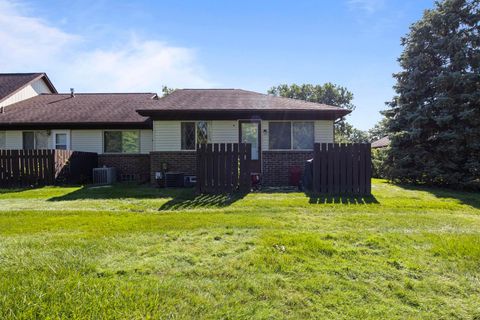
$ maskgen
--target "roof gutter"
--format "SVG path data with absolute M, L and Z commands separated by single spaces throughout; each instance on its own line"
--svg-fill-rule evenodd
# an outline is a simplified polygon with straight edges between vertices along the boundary
M 325 110 L 289 110 L 285 109 L 273 110 L 258 109 L 254 110 L 172 110 L 144 109 L 136 110 L 140 115 L 150 117 L 154 120 L 226 120 L 249 119 L 278 120 L 334 120 L 343 117 L 351 112 L 351 110 L 342 109 Z

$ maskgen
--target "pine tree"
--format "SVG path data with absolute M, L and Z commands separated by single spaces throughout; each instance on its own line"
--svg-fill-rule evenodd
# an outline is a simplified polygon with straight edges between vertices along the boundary
M 397 81 L 395 88 L 397 95 L 389 104 L 389 108 L 385 113 L 388 119 L 388 129 L 391 140 L 391 149 L 388 160 L 390 171 L 390 178 L 395 181 L 441 185 L 460 187 L 480 188 L 480 0 L 445 0 L 437 3 L 434 9 L 425 11 L 422 19 L 411 26 L 409 34 L 401 40 L 404 50 L 399 60 L 402 71 L 394 75 Z

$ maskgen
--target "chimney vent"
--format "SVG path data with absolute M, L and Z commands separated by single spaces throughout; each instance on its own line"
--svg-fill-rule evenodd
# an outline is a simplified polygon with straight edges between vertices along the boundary
M 70 88 L 70 94 L 72 98 L 75 97 L 75 92 L 74 88 Z

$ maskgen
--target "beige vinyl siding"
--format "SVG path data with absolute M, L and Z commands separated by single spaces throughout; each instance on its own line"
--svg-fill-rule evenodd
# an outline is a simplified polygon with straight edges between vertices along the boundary
M 181 121 L 154 121 L 153 138 L 153 151 L 181 151 Z M 208 121 L 211 127 L 209 131 L 212 143 L 238 143 L 238 121 Z M 318 120 L 314 122 L 314 128 L 315 142 L 320 143 L 333 143 L 333 121 L 329 120 Z M 268 125 L 269 121 L 261 121 L 261 136 L 262 150 L 269 150 Z M 267 132 L 263 132 L 266 128 Z
M 181 121 L 154 121 L 153 130 L 153 151 L 181 151 Z M 208 121 L 209 129 L 209 141 L 213 143 L 238 143 L 238 121 L 226 121 Z M 187 120 L 184 122 L 192 122 Z
M 149 154 L 152 150 L 153 152 L 153 134 L 152 130 L 140 130 L 140 152 L 143 154 Z
M 22 131 L 6 131 L 6 149 L 22 149 L 23 145 L 23 138 Z
M 261 123 L 261 141 L 262 151 L 265 151 L 269 149 L 269 140 L 268 127 L 268 123 L 270 122 L 262 120 Z M 266 133 L 265 131 L 266 129 Z
M 71 130 L 71 149 L 75 151 L 92 152 L 101 154 L 103 151 L 103 130 Z
M 211 140 L 209 140 L 213 143 L 238 143 L 239 139 L 239 134 L 238 121 L 211 121 L 211 130 L 210 128 Z
M 52 93 L 48 87 L 45 83 L 43 79 L 40 79 L 28 85 L 10 97 L 0 103 L 0 107 L 10 105 L 16 103 L 20 101 L 25 100 L 43 93 Z
M 181 121 L 153 121 L 153 151 L 181 151 Z
M 319 120 L 315 121 L 315 127 L 314 131 L 315 135 L 315 142 L 318 143 L 332 143 L 334 142 L 333 129 L 334 122 L 330 120 Z

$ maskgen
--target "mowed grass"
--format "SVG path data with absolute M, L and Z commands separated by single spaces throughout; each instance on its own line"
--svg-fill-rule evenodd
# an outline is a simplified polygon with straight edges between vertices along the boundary
M 329 319 L 480 319 L 480 194 L 435 189 L 399 187 L 377 179 L 373 186 L 373 196 L 365 199 L 347 198 L 314 198 L 298 192 L 267 191 L 229 198 L 222 196 L 194 196 L 191 190 L 164 190 L 134 185 L 121 185 L 110 188 L 52 187 L 28 190 L 0 190 L 0 319 L 54 319 L 61 318 L 84 319 L 200 319 L 297 319 L 306 318 Z

